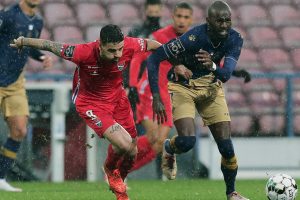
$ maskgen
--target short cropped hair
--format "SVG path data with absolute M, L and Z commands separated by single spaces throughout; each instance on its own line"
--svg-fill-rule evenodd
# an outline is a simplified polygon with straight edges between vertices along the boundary
M 100 40 L 102 44 L 113 43 L 119 43 L 123 41 L 124 40 L 124 36 L 122 31 L 121 30 L 117 25 L 110 24 L 103 27 L 102 28 L 100 32 Z
M 149 5 L 162 5 L 162 4 L 161 0 L 146 0 L 145 3 L 145 8 Z
M 192 12 L 193 12 L 193 8 L 192 7 L 189 3 L 185 2 L 181 2 L 177 3 L 174 7 L 173 12 L 174 12 L 178 9 L 187 9 L 191 11 Z

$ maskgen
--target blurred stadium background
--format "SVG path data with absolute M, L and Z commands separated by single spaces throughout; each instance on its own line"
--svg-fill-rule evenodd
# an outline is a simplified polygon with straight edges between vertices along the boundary
M 261 178 L 266 179 L 272 172 L 285 172 L 296 177 L 300 178 L 300 84 L 300 0 L 227 0 L 233 10 L 233 27 L 241 32 L 245 40 L 238 67 L 249 70 L 253 75 L 253 81 L 245 85 L 242 80 L 232 78 L 226 85 L 226 95 L 232 118 L 232 134 L 240 162 L 240 177 L 249 178 Z M 54 68 L 49 71 L 42 71 L 41 64 L 30 59 L 26 67 L 27 85 L 31 111 L 29 133 L 22 145 L 22 150 L 18 156 L 17 164 L 10 173 L 10 179 L 17 180 L 36 180 L 60 182 L 64 180 L 102 180 L 101 164 L 106 153 L 107 143 L 91 137 L 92 133 L 77 115 L 74 107 L 70 102 L 70 87 L 74 64 L 53 56 L 54 62 Z M 133 24 L 141 22 L 143 18 L 143 0 L 43 0 L 40 9 L 40 13 L 46 22 L 40 38 L 73 43 L 92 41 L 98 38 L 100 29 L 104 24 L 113 23 L 121 26 L 125 34 L 129 31 Z M 198 117 L 199 122 L 198 133 L 199 142 L 195 150 L 178 158 L 180 174 L 178 178 L 191 177 L 209 177 L 213 179 L 221 178 L 217 149 L 210 137 L 208 129 L 201 126 L 201 121 Z M 212 0 L 185 0 L 193 5 L 195 24 L 205 22 L 205 9 Z M 156 166 L 154 161 L 152 164 L 130 175 L 130 179 L 157 179 Z M 172 8 L 178 1 L 174 0 L 165 0 L 163 10 L 162 25 L 170 24 Z M 15 2 L 15 0 L 0 0 L 0 9 Z M 1 122 L 0 131 L 5 133 L 5 125 Z

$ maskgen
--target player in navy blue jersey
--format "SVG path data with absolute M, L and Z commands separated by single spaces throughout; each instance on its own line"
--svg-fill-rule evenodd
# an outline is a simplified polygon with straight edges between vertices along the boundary
M 25 82 L 23 70 L 28 58 L 31 57 L 36 60 L 43 62 L 44 69 L 52 66 L 52 61 L 51 57 L 47 56 L 35 49 L 25 48 L 19 53 L 18 50 L 14 49 L 9 46 L 10 42 L 15 38 L 22 36 L 34 38 L 38 38 L 40 36 L 43 25 L 43 20 L 36 12 L 37 7 L 40 3 L 40 0 L 22 0 L 17 4 L 13 5 L 0 11 L 0 108 L 4 116 L 9 128 L 9 134 L 8 138 L 1 148 L 0 155 L 0 190 L 19 192 L 23 190 L 13 187 L 6 182 L 5 177 L 6 173 L 11 167 L 15 159 L 22 140 L 26 136 L 27 128 L 27 124 L 29 113 L 28 103 L 24 84 Z
M 159 122 L 163 123 L 166 119 L 166 114 L 164 106 L 161 101 L 158 84 L 158 68 L 160 63 L 164 60 L 168 60 L 174 63 L 180 63 L 192 71 L 192 75 L 189 79 L 181 78 L 169 82 L 168 87 L 172 97 L 173 114 L 173 118 L 178 134 L 171 139 L 165 140 L 162 158 L 162 166 L 164 174 L 170 179 L 175 179 L 176 175 L 176 159 L 175 154 L 185 153 L 194 147 L 196 141 L 194 120 L 196 109 L 201 116 L 205 125 L 208 126 L 217 144 L 219 151 L 222 156 L 221 167 L 226 186 L 226 195 L 228 200 L 248 200 L 235 191 L 235 180 L 237 173 L 238 167 L 233 145 L 231 140 L 230 121 L 229 113 L 222 86 L 223 83 L 230 79 L 231 75 L 235 68 L 243 45 L 243 40 L 241 36 L 238 32 L 231 28 L 231 10 L 227 3 L 220 1 L 216 1 L 209 6 L 207 13 L 206 23 L 195 27 L 178 38 L 165 44 L 149 57 L 147 63 L 150 85 L 153 96 L 153 110 L 156 114 Z M 224 61 L 224 65 L 220 66 L 222 58 Z

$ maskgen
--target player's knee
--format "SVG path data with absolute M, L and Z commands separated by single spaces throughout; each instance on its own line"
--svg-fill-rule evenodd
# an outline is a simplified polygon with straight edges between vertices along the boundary
M 195 144 L 196 140 L 196 137 L 194 136 L 178 136 L 171 140 L 171 145 L 174 146 L 175 152 L 176 153 L 183 153 L 187 152 L 193 148 Z M 173 145 L 172 144 L 173 142 Z
M 234 157 L 235 153 L 234 154 L 234 149 L 231 139 L 225 139 L 217 141 L 217 145 L 220 153 L 225 159 L 230 159 Z
M 14 127 L 13 129 L 11 129 L 10 133 L 10 137 L 14 139 L 15 140 L 19 141 L 23 139 L 26 136 L 27 132 L 27 128 L 26 126 L 22 127 L 24 126 L 18 126 Z

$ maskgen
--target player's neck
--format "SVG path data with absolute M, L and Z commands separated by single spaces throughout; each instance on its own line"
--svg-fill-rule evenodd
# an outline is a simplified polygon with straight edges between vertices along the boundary
M 36 7 L 33 8 L 28 5 L 28 4 L 23 1 L 22 0 L 19 4 L 20 7 L 23 12 L 24 13 L 29 16 L 34 16 L 36 12 Z

